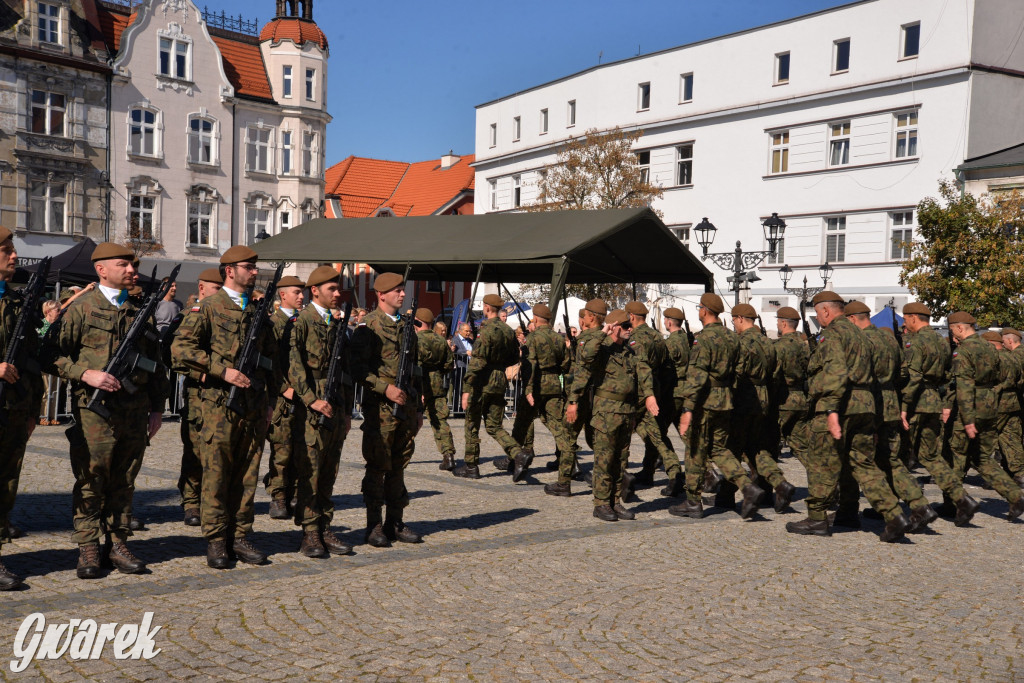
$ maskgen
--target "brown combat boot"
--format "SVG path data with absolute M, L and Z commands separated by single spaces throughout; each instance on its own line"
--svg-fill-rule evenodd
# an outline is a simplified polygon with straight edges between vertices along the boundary
M 306 557 L 313 558 L 327 558 L 329 554 L 323 544 L 321 539 L 319 530 L 315 529 L 303 530 L 303 534 L 301 544 L 298 552 Z
M 227 551 L 227 546 L 226 539 L 222 538 L 213 538 L 208 539 L 207 558 L 207 563 L 209 567 L 216 569 L 226 569 L 230 567 L 231 561 Z
M 451 471 L 454 466 L 454 454 L 444 453 L 446 454 L 442 454 L 442 460 L 439 465 L 439 469 L 445 471 Z
M 365 542 L 374 547 L 383 548 L 391 547 L 391 542 L 385 534 L 381 523 L 378 523 L 367 530 Z
M 968 526 L 971 520 L 980 507 L 980 503 L 964 492 L 964 497 L 955 503 L 956 513 L 954 524 L 958 527 L 964 527 Z
M 236 537 L 233 542 L 232 546 L 232 550 L 237 558 L 241 561 L 248 564 L 259 565 L 265 563 L 267 559 L 267 555 L 259 550 L 249 541 L 243 537 Z
M 131 553 L 124 541 L 117 540 L 112 543 L 109 555 L 109 559 L 113 565 L 119 572 L 127 574 L 137 574 L 145 571 L 147 565 Z
M 904 537 L 905 533 L 911 528 L 911 523 L 905 514 L 901 512 L 898 515 L 887 523 L 880 537 L 880 541 L 888 543 L 893 543 Z
M 668 512 L 674 516 L 687 517 L 698 519 L 703 518 L 703 510 L 702 501 L 691 502 L 687 499 L 681 503 L 668 508 Z
M 284 496 L 283 496 L 273 498 L 269 507 L 269 518 L 277 520 L 286 520 L 290 518 L 287 502 Z
M 775 513 L 782 513 L 789 505 L 795 493 L 796 489 L 792 484 L 784 480 L 774 489 L 775 493 L 774 507 Z
M 544 492 L 549 495 L 564 497 L 571 497 L 571 483 L 551 483 L 544 486 Z
M 752 483 L 744 487 L 742 491 L 743 495 L 741 510 L 741 518 L 748 519 L 754 515 L 757 511 L 759 502 L 764 494 L 764 490 Z
M 186 526 L 195 527 L 201 526 L 201 522 L 200 509 L 196 507 L 189 507 L 184 510 L 183 522 Z
M 24 584 L 23 579 L 6 568 L 7 567 L 0 562 L 0 591 L 7 591 L 19 588 Z
M 352 553 L 352 546 L 344 542 L 336 536 L 332 530 L 325 528 L 321 534 L 321 539 L 324 547 L 329 553 L 337 555 L 346 555 Z
M 621 520 L 634 520 L 636 517 L 635 513 L 625 508 L 623 504 L 620 502 L 615 505 L 613 509 L 617 516 Z
M 668 485 L 661 490 L 661 495 L 669 497 L 679 497 L 685 494 L 685 490 L 683 474 L 681 472 L 677 472 L 674 476 L 670 477 Z
M 100 548 L 98 542 L 91 542 L 79 546 L 80 554 L 76 571 L 78 579 L 94 579 L 99 578 L 101 574 L 100 561 Z
M 387 538 L 392 541 L 396 541 L 406 543 L 422 543 L 422 537 L 405 525 L 401 518 L 397 517 L 387 517 L 382 528 Z
M 910 516 L 911 527 L 906 533 L 921 533 L 925 532 L 929 524 L 939 517 L 931 506 L 926 503 L 912 510 Z
M 464 464 L 453 469 L 452 474 L 457 477 L 471 479 L 480 479 L 481 477 L 478 465 L 471 466 Z
M 607 504 L 594 506 L 593 515 L 594 517 L 608 522 L 614 522 L 618 521 L 618 517 L 611 505 Z
M 786 525 L 786 532 L 803 535 L 831 536 L 831 530 L 827 519 L 821 520 L 814 520 L 807 518 L 798 522 L 788 522 Z

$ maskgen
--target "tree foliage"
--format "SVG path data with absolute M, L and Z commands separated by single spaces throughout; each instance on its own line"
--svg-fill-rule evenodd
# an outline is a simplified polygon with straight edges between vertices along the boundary
M 940 199 L 926 198 L 918 206 L 918 238 L 910 246 L 910 257 L 904 262 L 899 281 L 938 315 L 960 310 L 968 311 L 977 319 L 980 326 L 1019 324 L 1024 322 L 1024 202 L 1024 195 L 1016 191 L 978 197 L 965 193 L 953 182 L 943 181 L 939 187 Z

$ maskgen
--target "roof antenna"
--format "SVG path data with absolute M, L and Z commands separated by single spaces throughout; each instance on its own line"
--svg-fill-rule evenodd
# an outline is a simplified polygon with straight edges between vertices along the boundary
M 598 64 L 600 65 L 602 62 L 603 55 L 603 51 L 602 49 L 599 53 L 599 57 Z
M 638 44 L 637 56 L 639 56 L 641 53 L 640 44 Z

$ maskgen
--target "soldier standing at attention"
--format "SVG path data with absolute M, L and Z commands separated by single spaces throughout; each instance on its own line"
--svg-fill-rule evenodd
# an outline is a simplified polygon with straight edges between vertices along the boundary
M 147 444 L 160 428 L 166 394 L 166 375 L 161 371 L 151 374 L 138 370 L 129 378 L 140 390 L 130 395 L 116 378 L 103 371 L 139 310 L 129 301 L 128 292 L 133 280 L 132 251 L 111 242 L 96 246 L 92 259 L 100 285 L 68 310 L 60 328 L 56 364 L 60 376 L 73 383 L 73 414 L 76 421 L 67 431 L 76 482 L 73 493 L 74 529 L 73 539 L 79 546 L 78 577 L 84 579 L 98 578 L 100 574 L 99 538 L 106 533 L 113 537 L 108 559 L 121 573 L 141 573 L 146 565 L 131 553 L 125 542 L 131 534 L 130 528 L 134 482 L 132 475 L 133 465 L 141 458 Z M 111 414 L 108 420 L 85 408 L 94 388 L 110 392 L 106 402 Z M 157 345 L 144 338 L 139 348 L 150 358 L 159 358 Z
M 790 307 L 783 307 L 776 313 L 778 337 L 775 343 L 776 363 L 773 386 L 776 398 L 780 435 L 787 441 L 791 452 L 806 469 L 809 434 L 807 420 L 807 397 L 806 390 L 809 353 L 808 345 L 801 337 L 797 328 L 800 318 L 799 312 Z
M 296 465 L 293 459 L 295 453 L 305 448 L 305 407 L 301 401 L 297 401 L 287 371 L 292 346 L 291 337 L 293 327 L 304 302 L 304 283 L 296 276 L 285 276 L 279 280 L 277 290 L 281 305 L 271 316 L 273 332 L 279 349 L 274 362 L 282 368 L 280 385 L 273 393 L 273 411 L 266 438 L 270 444 L 270 456 L 267 472 L 263 480 L 266 491 L 270 496 L 269 516 L 273 519 L 288 519 L 295 511 L 290 508 L 296 492 Z
M 1008 352 L 1017 364 L 1019 375 L 1018 385 L 1014 388 L 1020 401 L 1022 386 L 1024 382 L 1024 348 L 1021 344 L 1021 333 L 1013 328 L 1003 328 L 1001 332 L 1004 349 Z M 1011 453 L 1003 452 L 1007 468 L 1014 479 L 1018 484 L 1024 486 L 1024 450 L 1018 455 L 1013 455 L 1011 448 Z M 1015 421 L 1017 426 L 1013 426 L 1014 418 L 1010 417 L 1008 429 L 1024 431 L 1021 414 L 1017 413 Z
M 479 455 L 480 449 L 479 426 L 483 416 L 487 433 L 497 441 L 514 464 L 513 481 L 520 481 L 529 465 L 520 447 L 502 425 L 507 385 L 505 369 L 516 363 L 519 357 L 518 346 L 511 328 L 497 317 L 504 302 L 496 294 L 487 294 L 483 300 L 484 319 L 473 347 L 463 385 L 462 405 L 466 413 L 465 425 L 466 439 L 464 464 L 452 471 L 455 476 L 479 480 Z M 500 460 L 495 463 L 499 469 L 506 469 Z
M 275 393 L 280 385 L 280 362 L 273 366 L 274 370 L 258 369 L 255 377 L 248 377 L 233 367 L 251 326 L 256 306 L 250 305 L 248 292 L 257 279 L 256 253 L 248 247 L 237 245 L 225 251 L 220 260 L 224 285 L 217 293 L 203 300 L 199 310 L 180 326 L 172 347 L 172 360 L 178 372 L 198 371 L 207 377 L 201 392 L 202 425 L 200 456 L 202 464 L 201 519 L 203 534 L 207 541 L 207 563 L 212 569 L 230 568 L 229 545 L 236 558 L 248 564 L 263 564 L 267 557 L 246 538 L 251 531 L 254 517 L 253 505 L 261 455 L 270 417 L 268 394 Z M 278 350 L 271 330 L 265 329 L 259 341 L 262 355 L 274 360 Z M 241 388 L 242 414 L 229 409 L 226 404 L 232 386 Z
M 201 395 L 204 377 L 202 372 L 190 369 L 184 374 L 182 416 L 180 428 L 183 449 L 178 487 L 182 500 L 184 511 L 184 525 L 195 527 L 202 525 L 200 515 L 202 467 L 199 455 L 200 449 L 200 432 L 203 422 Z M 182 322 L 200 311 L 199 302 L 219 291 L 224 282 L 218 268 L 211 268 L 201 271 L 198 282 L 197 304 L 185 312 Z
M 683 412 L 679 425 L 680 436 L 685 439 L 691 426 L 686 459 L 686 501 L 668 509 L 672 515 L 699 518 L 704 517 L 701 493 L 707 471 L 707 460 L 712 460 L 728 481 L 744 493 L 740 516 L 746 520 L 756 512 L 764 491 L 752 482 L 735 455 L 728 448 L 731 411 L 733 407 L 732 389 L 739 351 L 739 338 L 720 323 L 719 316 L 725 309 L 720 297 L 711 292 L 701 296 L 698 313 L 703 329 L 693 346 L 684 386 Z
M 35 320 L 31 320 L 26 329 L 26 337 L 21 347 L 21 357 L 14 364 L 0 363 L 0 379 L 8 383 L 4 398 L 5 424 L 0 427 L 0 545 L 12 542 L 8 517 L 15 502 L 26 444 L 37 423 L 38 411 L 43 392 L 43 384 L 38 360 L 39 346 Z M 11 230 L 0 226 L 0 343 L 0 357 L 5 357 L 23 304 L 23 297 L 19 291 L 8 291 L 7 284 L 14 275 L 17 264 L 17 255 Z M 0 591 L 12 590 L 23 585 L 23 580 L 0 563 Z
M 305 408 L 306 419 L 294 428 L 304 430 L 303 445 L 292 453 L 295 462 L 297 493 L 295 521 L 304 531 L 299 552 L 307 557 L 322 558 L 332 554 L 348 555 L 353 549 L 338 538 L 330 528 L 333 515 L 332 495 L 345 439 L 350 428 L 354 392 L 344 381 L 337 389 L 338 403 L 328 402 L 326 382 L 337 336 L 347 334 L 344 326 L 334 320 L 331 311 L 340 307 L 340 273 L 331 266 L 320 266 L 311 273 L 306 282 L 311 294 L 311 304 L 301 311 L 291 331 L 288 377 L 295 396 Z M 344 370 L 349 368 L 348 358 L 344 358 Z
M 454 355 L 445 338 L 433 330 L 434 314 L 428 308 L 420 308 L 415 313 L 418 344 L 418 360 L 424 374 L 423 383 L 423 399 L 428 419 L 431 426 L 436 446 L 443 457 L 438 469 L 448 471 L 453 470 L 456 450 L 448 421 L 449 413 L 446 382 L 454 367 Z
M 396 386 L 404 326 L 413 324 L 411 319 L 402 321 L 399 311 L 405 299 L 404 279 L 396 273 L 381 273 L 375 280 L 373 285 L 378 297 L 378 307 L 366 316 L 363 326 L 357 328 L 352 340 L 352 371 L 355 381 L 364 387 L 363 403 L 362 450 L 366 468 L 362 484 L 362 491 L 367 510 L 366 542 L 375 547 L 389 547 L 392 541 L 419 543 L 423 538 L 403 522 L 404 509 L 409 503 L 409 496 L 404 481 L 404 472 L 410 461 L 415 447 L 414 439 L 423 422 L 422 406 L 414 403 L 413 398 Z M 401 407 L 396 417 L 393 410 L 396 405 Z M 386 507 L 386 517 L 382 517 L 382 506 Z
M 810 410 L 814 412 L 811 424 L 811 444 L 808 457 L 808 516 L 804 521 L 787 523 L 786 528 L 789 533 L 831 536 L 827 513 L 828 507 L 836 498 L 841 475 L 847 469 L 873 507 L 887 521 L 880 540 L 895 543 L 911 527 L 884 475 L 875 463 L 876 406 L 872 388 L 873 381 L 871 347 L 864 334 L 845 317 L 843 300 L 836 292 L 822 291 L 813 298 L 812 303 L 822 328 L 808 367 Z

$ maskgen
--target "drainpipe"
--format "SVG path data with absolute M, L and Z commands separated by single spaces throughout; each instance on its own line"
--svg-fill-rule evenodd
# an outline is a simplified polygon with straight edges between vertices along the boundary
M 111 69 L 106 75 L 107 85 L 107 132 L 106 167 L 107 179 L 105 189 L 105 208 L 104 231 L 104 241 L 110 242 L 110 230 L 112 177 L 111 168 L 112 154 L 112 60 L 108 60 L 108 65 Z
M 232 199 L 231 214 L 231 224 L 230 228 L 231 236 L 231 245 L 235 244 L 235 236 L 234 232 L 237 224 L 237 209 L 239 194 L 238 174 L 239 158 L 237 146 L 236 112 L 237 102 L 232 100 L 232 129 L 231 134 L 233 138 L 232 147 L 233 152 L 232 167 L 232 186 L 231 195 Z

